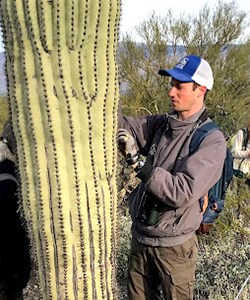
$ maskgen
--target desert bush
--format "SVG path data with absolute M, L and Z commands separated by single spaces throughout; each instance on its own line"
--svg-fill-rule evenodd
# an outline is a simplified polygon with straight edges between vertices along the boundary
M 227 235 L 221 235 L 217 233 L 205 239 L 201 237 L 199 238 L 200 252 L 198 263 L 196 276 L 195 299 L 218 300 L 226 299 L 229 300 L 234 299 L 249 274 L 250 265 L 249 254 L 249 242 L 247 238 L 240 234 L 236 234 L 232 231 L 229 231 Z M 249 293 L 249 287 L 246 287 L 240 299 L 247 299 L 247 293 Z
M 130 245 L 131 236 L 130 234 L 131 224 L 131 220 L 129 215 L 120 215 L 119 218 L 119 223 L 118 227 L 119 233 L 119 238 L 118 247 L 119 249 L 117 255 L 117 276 L 118 284 L 122 286 L 126 285 L 126 275 Z
M 7 101 L 5 97 L 1 97 L 0 95 L 0 131 L 2 131 L 4 124 L 8 118 L 8 106 Z

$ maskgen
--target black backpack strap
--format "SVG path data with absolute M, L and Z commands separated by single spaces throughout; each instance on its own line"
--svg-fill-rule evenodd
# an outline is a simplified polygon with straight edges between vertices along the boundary
M 247 128 L 242 128 L 243 136 L 243 140 L 242 149 L 245 150 L 247 149 L 248 139 L 248 132 Z
M 202 112 L 202 113 L 199 118 L 200 123 L 204 123 L 207 119 L 209 114 L 208 113 L 206 109 Z

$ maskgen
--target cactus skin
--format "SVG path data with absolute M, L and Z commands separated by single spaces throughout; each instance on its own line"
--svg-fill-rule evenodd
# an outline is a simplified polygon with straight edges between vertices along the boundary
M 17 152 L 22 184 L 23 210 L 31 232 L 33 254 L 38 268 L 41 297 L 45 299 L 72 300 L 93 299 L 116 299 L 115 263 L 116 229 L 116 158 L 116 139 L 118 100 L 119 96 L 116 57 L 120 12 L 120 0 L 114 0 L 22 0 L 0 0 L 1 21 L 6 55 L 6 69 L 9 103 L 14 132 L 17 142 Z

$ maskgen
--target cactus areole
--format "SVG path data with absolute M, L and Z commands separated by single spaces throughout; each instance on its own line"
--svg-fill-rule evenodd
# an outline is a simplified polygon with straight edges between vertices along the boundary
M 120 0 L 115 0 L 0 0 L 1 19 L 6 57 L 6 70 L 9 102 L 13 128 L 17 143 L 17 153 L 21 179 L 23 208 L 31 233 L 33 251 L 38 270 L 40 290 L 42 299 L 73 300 L 94 299 L 116 299 L 115 268 L 116 202 L 116 141 L 118 98 L 118 77 L 116 57 L 120 11 Z

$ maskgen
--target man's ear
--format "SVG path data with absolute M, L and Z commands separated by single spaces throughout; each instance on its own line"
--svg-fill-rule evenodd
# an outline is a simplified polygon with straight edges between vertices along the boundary
M 199 96 L 204 96 L 207 90 L 208 89 L 204 86 L 199 86 L 199 90 L 200 92 Z

